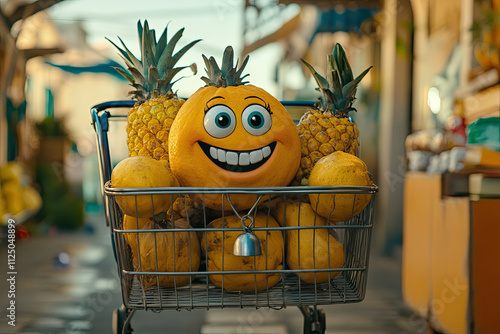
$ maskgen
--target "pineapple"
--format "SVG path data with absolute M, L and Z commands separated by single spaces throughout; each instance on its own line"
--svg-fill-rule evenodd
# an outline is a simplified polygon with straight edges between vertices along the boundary
M 200 40 L 196 40 L 188 44 L 174 54 L 174 49 L 185 28 L 178 30 L 171 39 L 167 42 L 167 27 L 163 32 L 159 40 L 157 42 L 154 28 L 150 29 L 146 19 L 143 27 L 139 20 L 138 25 L 138 32 L 141 56 L 140 60 L 135 57 L 119 37 L 123 49 L 108 39 L 119 51 L 128 69 L 128 73 L 119 68 L 114 68 L 128 80 L 133 89 L 129 94 L 138 101 L 128 113 L 127 134 L 127 143 L 129 151 L 129 156 L 148 156 L 160 160 L 164 160 L 168 163 L 168 135 L 174 119 L 184 100 L 178 97 L 172 90 L 172 85 L 179 80 L 173 81 L 173 77 L 180 71 L 188 66 L 174 67 L 181 57 Z
M 356 124 L 349 120 L 349 112 L 355 110 L 352 106 L 355 99 L 356 88 L 359 83 L 372 67 L 367 69 L 354 79 L 353 75 L 344 50 L 340 44 L 336 44 L 332 54 L 328 55 L 327 75 L 326 79 L 316 72 L 314 68 L 305 61 L 301 59 L 311 72 L 318 85 L 318 89 L 322 95 L 312 109 L 307 111 L 301 118 L 297 127 L 301 143 L 301 161 L 300 166 L 293 182 L 294 185 L 306 185 L 312 168 L 320 158 L 336 151 L 343 151 L 357 156 L 359 146 L 358 137 L 359 133 Z
M 197 228 L 201 228 L 205 227 L 213 220 L 219 217 L 219 212 L 208 208 L 204 208 L 202 203 L 195 202 L 187 195 L 180 195 L 172 204 L 171 208 L 167 212 L 166 219 L 173 219 L 175 220 L 184 218 L 192 227 Z

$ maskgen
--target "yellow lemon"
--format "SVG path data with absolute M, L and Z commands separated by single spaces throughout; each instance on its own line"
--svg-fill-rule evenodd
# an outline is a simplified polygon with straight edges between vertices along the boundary
M 310 175 L 309 182 L 309 186 L 371 186 L 373 183 L 365 163 L 360 159 L 353 155 L 341 151 L 337 151 L 320 159 L 314 167 Z M 320 215 L 333 221 L 345 221 L 361 213 L 368 204 L 371 198 L 371 194 L 309 194 L 309 196 L 312 208 Z
M 142 229 L 150 222 L 150 218 L 139 218 L 127 215 L 124 215 L 123 222 L 123 230 L 127 230 Z M 137 242 L 138 238 L 137 233 L 126 232 L 128 233 L 123 233 L 124 237 L 126 241 L 130 246 L 133 251 L 137 251 Z
M 235 256 L 233 253 L 233 248 L 236 238 L 243 232 L 239 231 L 231 231 L 218 230 L 204 232 L 201 242 L 201 249 L 207 258 L 207 272 L 226 271 L 245 271 L 249 272 L 265 270 L 281 270 L 282 268 L 284 242 L 281 231 L 276 230 L 266 231 L 262 230 L 254 231 L 259 240 L 262 251 L 262 255 L 256 256 Z M 281 278 L 281 274 L 277 273 L 271 274 L 262 274 L 243 273 L 239 274 L 212 274 L 209 276 L 212 283 L 217 287 L 222 287 L 228 291 L 256 291 L 265 290 L 272 287 L 278 283 Z M 235 214 L 217 219 L 210 223 L 207 227 L 220 229 L 231 228 L 242 228 L 241 220 Z M 278 223 L 272 218 L 263 213 L 259 213 L 255 216 L 254 227 L 261 228 L 269 227 L 274 228 L 279 227 Z
M 143 275 L 141 282 L 145 289 L 154 288 L 158 285 L 161 287 L 179 287 L 190 284 L 196 275 L 159 275 L 154 273 L 159 272 L 194 272 L 198 271 L 200 263 L 200 243 L 198 238 L 196 232 L 178 231 L 167 231 L 171 229 L 185 229 L 191 227 L 183 218 L 172 222 L 167 221 L 157 222 L 150 220 L 144 225 L 143 229 L 162 230 L 164 231 L 159 231 L 139 233 L 137 238 L 138 243 L 135 248 L 131 247 L 134 266 L 137 271 L 150 272 L 154 274 L 148 275 Z
M 298 230 L 290 229 L 286 231 L 286 261 L 290 269 L 331 269 L 342 268 L 344 264 L 344 252 L 343 245 L 326 229 L 306 229 Z M 276 219 L 281 226 L 293 227 L 302 226 L 326 226 L 326 220 L 322 217 L 316 215 L 309 203 L 289 200 L 286 204 L 283 202 L 278 202 L 273 212 Z M 320 272 L 313 272 L 295 273 L 303 281 L 311 284 L 324 282 L 332 279 L 338 275 L 341 271 Z
M 176 187 L 177 181 L 166 164 L 152 158 L 144 156 L 136 156 L 127 158 L 118 163 L 112 172 L 111 179 L 111 185 L 115 188 L 141 188 L 164 187 Z M 147 218 L 168 210 L 171 204 L 175 199 L 173 195 L 165 194 L 158 195 L 116 196 L 116 201 L 123 212 L 127 215 L 142 218 Z

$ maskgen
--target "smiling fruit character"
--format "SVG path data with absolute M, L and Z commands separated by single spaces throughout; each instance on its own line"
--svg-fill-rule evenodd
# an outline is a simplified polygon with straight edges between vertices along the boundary
M 207 77 L 202 78 L 206 85 L 193 94 L 180 109 L 171 129 L 169 140 L 170 165 L 181 186 L 192 187 L 265 187 L 288 186 L 299 166 L 301 153 L 300 142 L 296 128 L 288 112 L 278 100 L 262 89 L 242 81 L 247 75 L 241 76 L 248 59 L 248 55 L 239 68 L 238 63 L 233 67 L 233 47 L 227 47 L 224 52 L 222 63 L 220 69 L 213 57 L 207 59 L 204 55 Z M 231 201 L 237 211 L 249 208 L 254 204 L 257 196 L 253 195 L 231 195 Z M 222 207 L 222 195 L 195 196 L 197 201 L 203 200 L 206 206 L 219 211 Z M 230 207 L 226 200 L 224 210 L 231 211 Z

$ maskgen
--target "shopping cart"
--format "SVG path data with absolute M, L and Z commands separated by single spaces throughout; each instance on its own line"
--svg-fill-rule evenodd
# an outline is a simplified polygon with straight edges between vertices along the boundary
M 110 124 L 116 121 L 126 121 L 126 111 L 134 105 L 134 101 L 110 101 L 91 107 L 92 123 L 96 133 L 106 222 L 110 227 L 112 243 L 120 278 L 123 304 L 113 312 L 113 333 L 132 333 L 130 322 L 135 310 L 152 310 L 150 311 L 237 308 L 263 308 L 281 309 L 291 306 L 298 306 L 304 316 L 304 333 L 325 333 L 325 312 L 316 306 L 330 304 L 360 302 L 364 299 L 366 286 L 375 196 L 378 190 L 377 186 L 365 187 L 294 187 L 238 188 L 114 188 L 110 182 L 112 167 L 109 137 Z M 285 244 L 292 231 L 297 232 L 299 245 L 302 231 L 308 230 L 318 234 L 320 229 L 326 230 L 342 242 L 344 253 L 343 268 L 300 268 L 292 269 L 287 265 L 285 245 L 283 251 L 282 268 L 268 268 L 267 261 L 264 270 L 219 270 L 207 269 L 207 254 L 201 254 L 201 265 L 197 269 L 180 272 L 161 271 L 157 261 L 164 255 L 157 251 L 157 239 L 166 233 L 197 233 L 201 240 L 209 233 L 230 233 L 238 228 L 208 228 L 211 218 L 203 204 L 198 208 L 202 218 L 194 227 L 182 228 L 177 227 L 148 229 L 140 228 L 138 219 L 136 229 L 123 229 L 124 215 L 115 201 L 116 196 L 142 196 L 169 195 L 172 203 L 176 200 L 187 201 L 195 194 L 199 197 L 216 194 L 227 199 L 236 194 L 258 195 L 260 200 L 255 202 L 254 211 L 240 214 L 250 216 L 258 211 L 271 218 L 273 205 L 278 201 L 285 203 L 290 199 L 307 203 L 309 195 L 314 193 L 320 196 L 350 194 L 353 199 L 353 208 L 356 196 L 371 194 L 369 205 L 360 213 L 340 223 L 328 223 L 323 226 L 287 226 L 254 228 L 254 231 L 264 230 L 266 234 L 280 232 Z M 224 287 L 224 276 L 228 279 L 231 275 L 254 275 L 255 279 L 264 276 L 267 283 L 264 289 L 257 289 L 257 283 L 252 291 L 227 291 Z M 144 233 L 154 234 L 154 254 L 150 255 L 156 264 L 152 270 L 143 269 L 141 262 L 145 255 L 141 255 L 140 236 Z M 328 272 L 328 281 L 307 283 L 298 276 L 309 274 L 317 275 Z M 311 102 L 283 101 L 285 107 L 311 107 Z M 209 277 L 215 274 L 222 275 L 222 287 L 215 286 Z M 162 283 L 165 277 L 173 277 L 174 285 L 167 287 Z M 279 275 L 279 282 L 273 286 L 268 282 L 271 275 Z M 188 283 L 176 285 L 176 278 L 189 277 Z M 219 216 L 230 215 L 227 211 L 219 213 Z M 135 242 L 131 243 L 127 235 L 132 235 Z M 196 242 L 190 236 L 187 243 Z M 326 256 L 333 256 L 328 249 Z

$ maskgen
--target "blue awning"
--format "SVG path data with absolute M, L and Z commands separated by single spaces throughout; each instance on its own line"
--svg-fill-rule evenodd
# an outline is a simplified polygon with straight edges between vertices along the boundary
M 50 65 L 58 68 L 62 70 L 76 75 L 84 73 L 102 73 L 111 75 L 120 80 L 127 81 L 121 74 L 116 71 L 113 67 L 118 67 L 123 69 L 126 71 L 120 64 L 110 59 L 106 63 L 102 63 L 90 66 L 82 66 L 60 65 L 56 64 L 46 61 L 46 63 Z
M 316 31 L 312 34 L 311 42 L 317 33 L 329 32 L 331 33 L 340 31 L 345 32 L 360 32 L 361 25 L 364 21 L 373 17 L 378 11 L 377 9 L 369 8 L 360 8 L 355 10 L 346 9 L 340 12 L 333 10 L 323 11 L 319 16 Z

